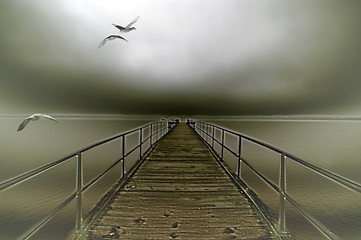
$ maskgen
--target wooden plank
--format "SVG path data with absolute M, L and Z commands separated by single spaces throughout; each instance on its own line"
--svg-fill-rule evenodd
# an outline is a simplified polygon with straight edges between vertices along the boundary
M 187 125 L 179 124 L 171 133 L 159 143 L 130 180 L 114 197 L 110 204 L 104 208 L 101 216 L 90 223 L 89 231 L 84 234 L 86 239 L 277 239 L 274 233 L 270 231 L 268 226 L 241 191 L 237 188 L 203 143 Z
M 239 227 L 224 227 L 218 228 L 216 227 L 200 228 L 195 227 L 190 229 L 174 228 L 155 228 L 153 227 L 149 228 L 110 226 L 98 226 L 91 231 L 92 237 L 91 239 L 128 239 L 261 239 L 265 240 L 270 239 L 275 239 L 270 232 L 263 228 L 255 228 L 249 227 L 245 228 Z
M 225 219 L 221 218 L 186 218 L 170 216 L 168 217 L 163 217 L 141 218 L 145 221 L 141 224 L 145 226 L 149 226 L 158 225 L 164 227 L 168 227 L 172 226 L 175 222 L 178 223 L 179 227 L 190 227 L 198 226 L 207 227 L 220 225 L 227 224 L 231 226 L 249 226 L 251 227 L 262 226 L 263 223 L 260 221 L 256 215 L 251 215 L 246 217 L 234 219 L 226 218 Z M 138 226 L 139 224 L 138 218 L 129 217 L 105 216 L 104 215 L 101 222 L 104 226 L 111 225 L 111 224 L 121 226 Z

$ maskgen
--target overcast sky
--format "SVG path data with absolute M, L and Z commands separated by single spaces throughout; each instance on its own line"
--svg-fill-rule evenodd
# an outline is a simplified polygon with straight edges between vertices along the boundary
M 305 0 L 300 1 L 278 0 L 72 0 L 1 0 L 0 8 L 0 114 L 41 112 L 54 113 L 177 114 L 247 115 L 260 114 L 326 114 L 361 115 L 361 27 L 361 1 Z M 139 15 L 139 21 L 134 25 L 138 30 L 122 34 L 129 42 L 118 40 L 111 41 L 99 50 L 98 45 L 105 36 L 119 33 L 112 23 L 125 26 Z

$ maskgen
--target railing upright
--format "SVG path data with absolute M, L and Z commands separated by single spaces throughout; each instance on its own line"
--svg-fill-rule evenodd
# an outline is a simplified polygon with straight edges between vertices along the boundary
M 156 123 L 156 124 L 155 128 L 156 126 L 155 133 L 155 141 L 158 141 L 158 123 Z
M 162 136 L 164 136 L 166 129 L 167 122 L 166 124 L 166 122 L 162 122 Z
M 212 129 L 212 149 L 214 149 L 214 144 L 215 132 L 215 128 L 213 124 Z
M 163 133 L 163 122 L 161 122 L 160 125 L 160 139 L 162 137 Z
M 238 157 L 237 172 L 238 179 L 242 178 L 241 177 L 241 171 L 242 155 L 242 137 L 240 136 L 238 136 L 239 140 L 238 138 Z
M 142 149 L 143 135 L 142 137 L 143 133 L 143 129 L 142 127 L 139 131 L 139 158 L 141 161 L 142 157 Z
M 82 213 L 82 198 L 83 178 L 83 165 L 82 152 L 78 152 L 77 155 L 77 162 L 76 181 L 76 217 L 75 230 L 77 231 L 81 230 L 82 226 L 82 220 L 83 222 Z
M 205 129 L 205 125 L 206 124 L 202 123 L 202 133 L 204 140 L 206 138 Z
M 205 124 L 205 132 L 206 142 L 208 143 L 209 136 L 208 131 L 208 126 L 209 128 L 208 124 Z
M 211 140 L 210 129 L 211 127 L 208 123 L 207 125 L 207 133 L 208 139 L 209 143 L 208 141 L 209 145 L 211 144 Z
M 160 126 L 159 128 L 159 123 L 157 123 L 156 127 L 157 125 L 156 137 L 156 141 L 158 141 L 160 137 L 159 135 L 161 134 L 159 134 Z
M 153 130 L 153 126 L 152 128 L 153 124 L 154 123 L 150 124 L 150 146 L 152 146 Z
M 204 123 L 204 134 L 207 144 L 208 142 L 208 136 L 207 127 L 208 127 L 206 123 Z
M 285 203 L 286 197 L 285 199 L 286 185 L 286 169 L 285 154 L 281 152 L 280 165 L 279 183 L 280 189 L 280 195 L 279 223 L 280 224 L 279 227 L 280 232 L 286 232 L 286 216 Z
M 224 147 L 225 133 L 224 129 L 222 129 L 221 138 L 221 161 L 225 160 L 224 159 Z
M 124 179 L 125 175 L 125 135 L 123 135 L 122 138 L 122 173 L 121 178 Z

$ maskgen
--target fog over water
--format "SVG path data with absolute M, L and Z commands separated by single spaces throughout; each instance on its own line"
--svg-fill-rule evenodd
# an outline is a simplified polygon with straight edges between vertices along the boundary
M 356 1 L 293 1 L 277 0 L 270 2 L 265 0 L 257 1 L 244 0 L 184 1 L 147 0 L 125 1 L 46 0 L 34 0 L 30 2 L 22 0 L 5 0 L 0 2 L 0 26 L 1 30 L 0 45 L 0 113 L 63 112 L 67 113 L 182 114 L 242 115 L 247 114 L 338 114 L 360 115 L 361 98 L 358 93 L 361 57 L 360 3 Z M 99 42 L 105 37 L 119 32 L 111 24 L 126 25 L 137 16 L 141 17 L 134 26 L 138 29 L 123 35 L 129 42 L 115 40 L 98 49 Z

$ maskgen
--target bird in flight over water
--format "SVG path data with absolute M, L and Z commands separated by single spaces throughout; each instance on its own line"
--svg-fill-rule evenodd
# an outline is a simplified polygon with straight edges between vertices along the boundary
M 120 32 L 122 32 L 126 33 L 136 29 L 137 28 L 131 26 L 133 25 L 138 21 L 139 17 L 138 15 L 136 18 L 125 27 L 119 26 L 121 25 L 113 24 L 113 26 L 114 26 L 120 30 Z
M 119 39 L 123 39 L 121 40 L 127 41 L 126 39 L 118 35 L 111 35 L 107 37 L 101 41 L 98 47 L 99 48 L 103 47 L 107 41 L 112 40 Z
M 19 126 L 17 131 L 19 132 L 20 131 L 24 129 L 27 124 L 31 121 L 39 120 L 41 118 L 49 119 L 56 122 L 58 121 L 52 117 L 51 116 L 46 114 L 37 113 L 35 114 L 34 114 L 26 118 Z

